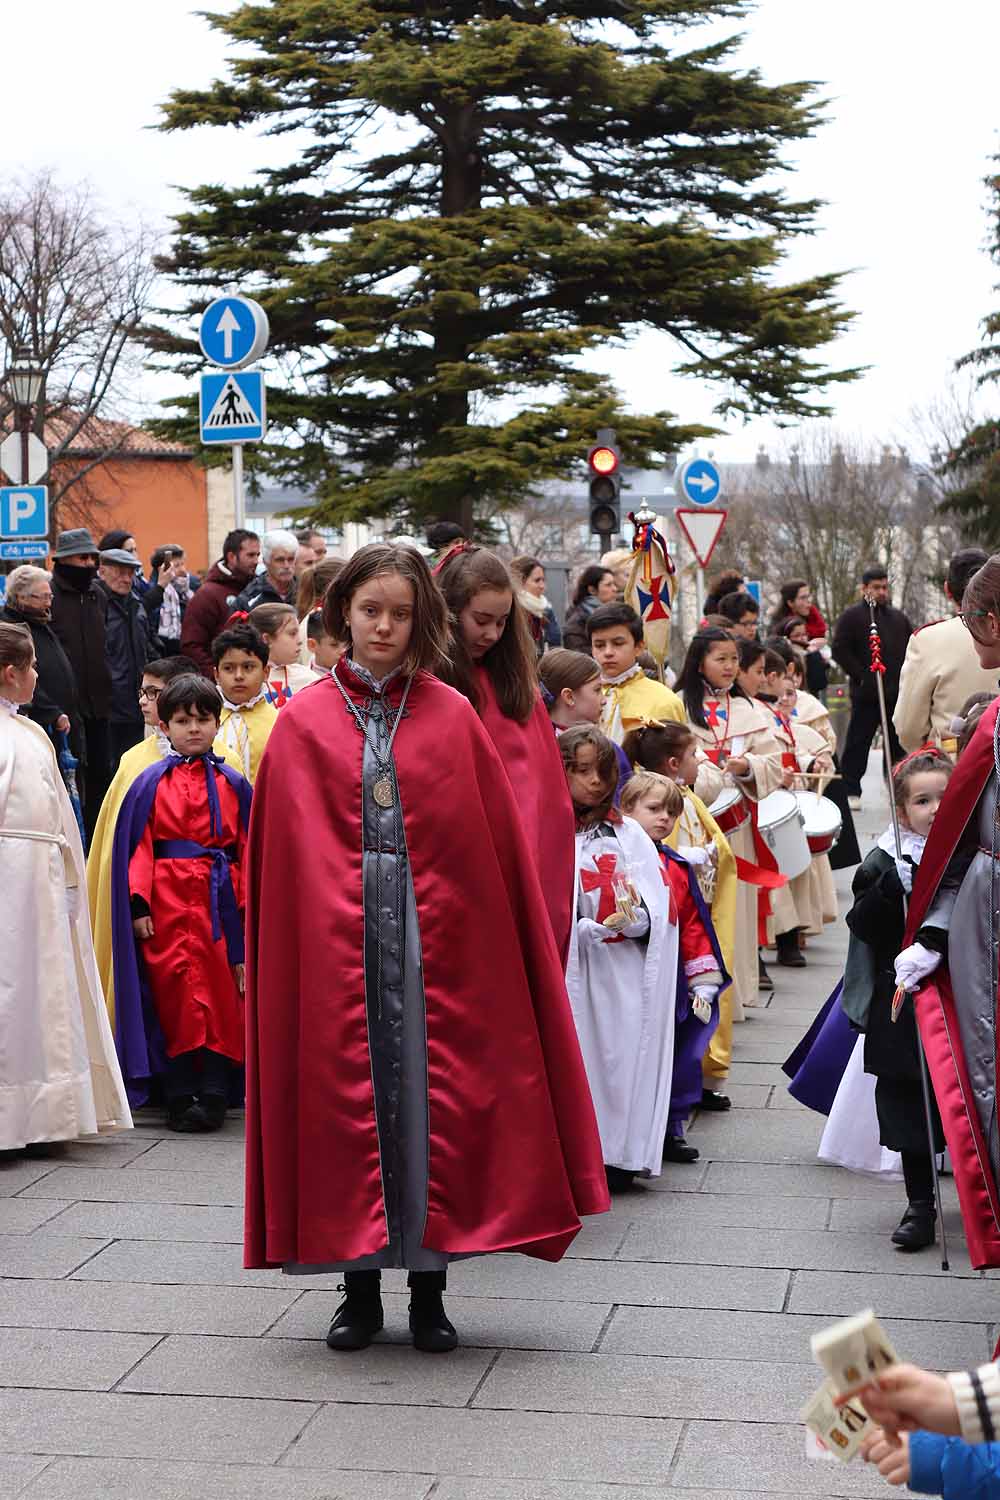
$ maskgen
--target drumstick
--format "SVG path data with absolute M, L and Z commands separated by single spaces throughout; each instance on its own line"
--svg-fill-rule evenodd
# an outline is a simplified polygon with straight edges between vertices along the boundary
M 839 774 L 835 773 L 821 772 L 817 773 L 813 772 L 795 772 L 795 779 L 814 780 L 822 780 L 828 782 L 835 780 L 843 779 Z

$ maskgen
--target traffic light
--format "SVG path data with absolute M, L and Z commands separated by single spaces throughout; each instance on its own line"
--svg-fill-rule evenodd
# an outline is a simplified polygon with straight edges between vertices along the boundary
M 620 490 L 621 486 L 620 465 L 621 456 L 616 444 L 616 435 L 614 429 L 603 429 L 598 432 L 598 441 L 588 452 L 590 515 L 590 531 L 605 538 L 617 533 L 621 530 Z

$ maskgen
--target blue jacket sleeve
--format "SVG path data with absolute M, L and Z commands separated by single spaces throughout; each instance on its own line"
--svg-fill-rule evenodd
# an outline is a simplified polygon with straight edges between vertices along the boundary
M 958 1438 L 947 1438 L 925 1432 L 918 1432 L 910 1435 L 910 1490 L 919 1493 L 942 1495 L 945 1500 L 1000 1500 L 1000 1443 L 969 1444 Z

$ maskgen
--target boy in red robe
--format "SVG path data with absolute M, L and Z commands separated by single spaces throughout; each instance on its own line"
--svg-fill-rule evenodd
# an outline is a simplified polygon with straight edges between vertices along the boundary
M 162 1076 L 170 1129 L 188 1133 L 219 1129 L 224 1121 L 233 1071 L 244 1058 L 242 869 L 251 793 L 248 782 L 212 752 L 222 705 L 217 688 L 194 674 L 175 678 L 159 696 L 160 726 L 175 752 L 142 772 L 127 795 L 117 824 L 112 869 L 112 922 L 116 997 L 116 1044 L 134 1103 L 143 1102 L 151 1076 Z

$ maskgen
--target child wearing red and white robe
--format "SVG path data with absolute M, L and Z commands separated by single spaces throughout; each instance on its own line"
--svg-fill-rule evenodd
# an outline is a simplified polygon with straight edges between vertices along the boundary
M 715 800 L 720 769 L 725 790 L 739 789 L 743 798 L 731 812 L 731 820 L 722 826 L 741 870 L 737 893 L 733 979 L 731 990 L 733 1020 L 742 1021 L 744 1008 L 757 1005 L 759 968 L 759 911 L 769 911 L 768 893 L 785 882 L 765 845 L 755 835 L 755 804 L 783 784 L 779 750 L 773 734 L 773 719 L 738 684 L 743 653 L 763 655 L 763 648 L 746 640 L 738 646 L 726 630 L 708 626 L 693 636 L 677 687 L 684 700 L 690 728 L 711 764 L 698 777 L 693 791 L 709 805 Z M 707 1091 L 704 1107 L 714 1107 Z M 714 1108 L 729 1108 L 727 1101 Z
M 620 814 L 613 804 L 619 776 L 614 744 L 594 726 L 578 725 L 563 732 L 558 741 L 576 817 L 576 918 L 571 933 L 566 983 L 598 1123 L 608 1184 L 612 1191 L 628 1188 L 636 1175 L 656 1176 L 660 1173 L 670 1108 L 675 1011 L 666 994 L 667 976 L 676 973 L 678 938 L 677 923 L 670 920 L 667 893 L 654 847 L 638 823 Z
M 781 654 L 767 650 L 764 666 L 764 682 L 757 699 L 773 717 L 775 737 L 782 746 L 782 763 L 789 789 L 811 790 L 821 794 L 834 769 L 828 743 L 817 730 L 793 720 L 786 713 L 786 704 L 794 687 Z M 836 921 L 838 916 L 837 896 L 828 854 L 814 853 L 807 868 L 774 896 L 773 923 L 779 962 L 800 967 L 805 961 L 799 950 L 799 937 L 821 932 L 824 924 Z
M 666 977 L 667 991 L 675 990 L 674 1052 L 670 1107 L 663 1159 L 679 1163 L 694 1163 L 700 1153 L 684 1140 L 684 1129 L 693 1110 L 702 1103 L 702 1064 L 710 1040 L 719 1024 L 719 997 L 730 981 L 708 907 L 700 891 L 694 866 L 665 843 L 684 808 L 684 795 L 673 780 L 642 769 L 633 775 L 622 794 L 623 812 L 641 825 L 656 847 L 669 897 L 669 916 L 677 929 L 679 946 L 674 986 Z

